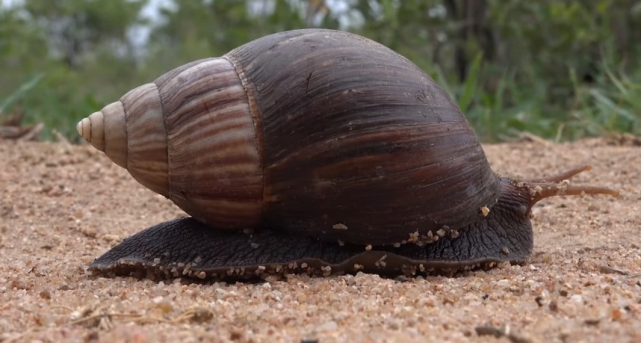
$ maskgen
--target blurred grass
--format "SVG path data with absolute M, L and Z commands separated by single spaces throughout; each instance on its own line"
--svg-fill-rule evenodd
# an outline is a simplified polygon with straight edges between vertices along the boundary
M 533 79 L 529 87 L 518 86 L 514 80 L 513 73 L 505 72 L 499 78 L 494 92 L 485 91 L 479 84 L 479 74 L 482 69 L 480 53 L 474 60 L 467 78 L 463 84 L 449 85 L 440 68 L 434 67 L 430 74 L 452 97 L 471 123 L 480 139 L 487 142 L 497 142 L 512 138 L 524 131 L 555 141 L 571 140 L 617 133 L 630 133 L 641 136 L 641 73 L 637 75 L 614 74 L 604 62 L 603 67 L 607 72 L 607 77 L 592 85 L 579 83 L 574 70 L 570 68 L 567 76 L 573 83 L 573 96 L 566 101 L 567 106 L 549 103 L 547 99 L 548 93 L 545 81 Z
M 481 140 L 485 142 L 497 142 L 512 138 L 523 130 L 546 139 L 558 141 L 573 140 L 612 133 L 630 133 L 641 136 L 641 73 L 630 75 L 615 72 L 604 62 L 603 67 L 607 76 L 591 86 L 578 82 L 574 69 L 568 69 L 568 77 L 573 83 L 573 97 L 567 101 L 567 107 L 548 104 L 546 100 L 547 93 L 543 81 L 532 80 L 529 87 L 525 89 L 516 85 L 513 74 L 506 70 L 498 80 L 495 91 L 489 92 L 479 85 L 480 75 L 484 69 L 480 52 L 475 58 L 465 83 L 450 85 L 439 66 L 434 66 L 428 72 L 450 95 L 465 114 Z M 38 74 L 24 81 L 22 85 L 6 98 L 0 100 L 0 116 L 8 114 L 17 102 L 25 99 L 30 92 L 38 92 L 37 96 L 32 96 L 25 107 L 27 111 L 26 123 L 44 123 L 46 128 L 40 138 L 48 141 L 54 137 L 52 131 L 57 130 L 73 142 L 81 142 L 75 130 L 76 123 L 81 119 L 102 108 L 104 104 L 113 100 L 106 97 L 100 101 L 89 94 L 66 94 L 63 100 L 54 85 L 62 79 L 69 81 L 70 75 L 50 75 Z M 110 94 L 116 98 L 120 94 Z
M 19 101 L 23 99 L 26 94 L 43 78 L 44 74 L 40 74 L 33 77 L 20 86 L 16 91 L 11 94 L 6 98 L 0 102 L 0 113 L 6 112 L 6 110 L 14 105 Z
M 249 10 L 248 1 L 207 1 L 173 0 L 174 5 L 160 10 L 161 19 L 151 25 L 148 40 L 138 50 L 134 47 L 127 30 L 151 24 L 137 15 L 147 0 L 25 0 L 11 9 L 0 8 L 0 103 L 7 114 L 18 101 L 25 114 L 25 125 L 42 122 L 46 127 L 39 138 L 51 140 L 55 129 L 74 143 L 82 140 L 75 131 L 77 121 L 117 99 L 131 89 L 177 66 L 197 59 L 220 55 L 251 40 L 274 32 L 307 27 L 338 29 L 343 19 L 349 17 L 350 26 L 342 28 L 372 39 L 404 55 L 433 77 L 456 101 L 483 142 L 494 142 L 513 139 L 525 131 L 544 138 L 559 141 L 613 133 L 641 133 L 641 0 L 618 1 L 608 0 L 536 1 L 514 0 L 507 3 L 499 0 L 413 1 L 372 0 L 349 3 L 343 10 L 329 11 L 326 0 L 272 0 L 273 9 L 260 15 Z
M 23 125 L 43 123 L 45 128 L 38 137 L 42 140 L 49 141 L 55 138 L 53 132 L 57 131 L 71 142 L 76 143 L 81 142 L 81 138 L 76 131 L 76 125 L 78 121 L 103 107 L 108 98 L 98 100 L 85 89 L 83 93 L 81 88 L 75 88 L 67 89 L 55 86 L 62 82 L 78 82 L 79 75 L 68 74 L 55 70 L 59 73 L 39 74 L 28 79 L 17 89 L 4 99 L 0 99 L 0 121 L 11 113 L 17 103 L 20 103 L 25 113 Z M 117 99 L 119 95 L 113 94 Z M 61 89 L 67 91 L 61 93 Z

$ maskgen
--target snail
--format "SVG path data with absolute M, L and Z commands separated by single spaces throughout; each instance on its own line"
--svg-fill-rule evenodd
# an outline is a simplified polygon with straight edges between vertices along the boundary
M 544 179 L 517 180 L 494 173 L 471 126 L 449 95 L 413 62 L 375 41 L 347 32 L 323 29 L 302 29 L 271 34 L 242 45 L 220 57 L 206 58 L 182 65 L 135 89 L 76 124 L 78 133 L 145 187 L 169 199 L 189 216 L 153 225 L 125 239 L 92 262 L 88 269 L 96 274 L 152 277 L 241 278 L 300 272 L 319 275 L 359 272 L 386 274 L 445 273 L 495 265 L 503 261 L 522 262 L 533 252 L 533 232 L 530 220 L 532 205 L 544 198 L 559 195 L 602 194 L 617 196 L 619 192 L 603 187 L 572 185 L 567 179 L 591 167 L 584 165 Z

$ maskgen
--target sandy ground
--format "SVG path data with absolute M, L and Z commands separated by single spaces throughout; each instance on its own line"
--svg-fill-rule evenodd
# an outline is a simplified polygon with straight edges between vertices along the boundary
M 167 200 L 138 185 L 129 175 L 92 148 L 65 144 L 0 142 L 0 341 L 113 342 L 201 341 L 276 342 L 414 342 L 437 341 L 466 342 L 641 342 L 641 147 L 594 140 L 560 146 L 535 142 L 485 146 L 494 171 L 532 177 L 549 175 L 586 162 L 595 168 L 576 177 L 576 182 L 597 184 L 621 190 L 619 199 L 605 196 L 554 198 L 539 203 L 534 210 L 535 252 L 530 263 L 523 266 L 502 265 L 495 269 L 452 278 L 442 277 L 388 279 L 363 274 L 323 278 L 296 276 L 254 284 L 190 284 L 179 281 L 163 283 L 128 278 L 95 278 L 85 271 L 90 262 L 125 237 L 155 223 L 183 214 Z M 508 334 L 500 338 L 480 334 L 486 326 L 502 329 Z

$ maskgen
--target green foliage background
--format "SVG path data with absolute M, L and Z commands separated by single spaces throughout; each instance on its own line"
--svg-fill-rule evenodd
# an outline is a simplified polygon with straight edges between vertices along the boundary
M 237 46 L 264 35 L 280 31 L 308 27 L 320 27 L 347 30 L 369 37 L 403 54 L 433 76 L 454 97 L 483 141 L 499 141 L 524 130 L 557 141 L 614 132 L 641 133 L 641 0 L 401 0 L 181 0 L 165 1 L 158 16 L 151 18 L 141 15 L 149 0 L 24 0 L 13 6 L 0 8 L 0 112 L 9 113 L 18 102 L 25 110 L 27 123 L 44 122 L 49 131 L 43 133 L 42 138 L 51 138 L 51 129 L 56 129 L 76 143 L 75 123 L 135 87 L 181 64 L 200 58 L 221 55 Z M 134 39 L 145 29 L 150 33 L 144 44 L 136 44 Z

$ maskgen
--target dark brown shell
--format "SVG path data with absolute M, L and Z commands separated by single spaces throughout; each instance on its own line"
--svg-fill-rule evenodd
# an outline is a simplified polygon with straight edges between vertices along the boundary
M 243 45 L 224 56 L 231 61 L 240 76 L 249 97 L 255 123 L 264 179 L 264 219 L 274 228 L 313 236 L 366 244 L 391 244 L 410 239 L 415 232 L 423 235 L 446 225 L 453 229 L 462 227 L 478 219 L 481 207 L 495 204 L 499 184 L 487 161 L 482 148 L 467 120 L 443 89 L 413 63 L 383 45 L 350 33 L 326 30 L 308 29 L 274 34 Z
M 443 89 L 413 63 L 381 44 L 347 32 L 318 29 L 306 29 L 273 34 L 245 44 L 221 57 L 198 60 L 173 69 L 152 82 L 133 89 L 116 102 L 78 123 L 78 132 L 147 187 L 167 197 L 191 216 L 217 229 L 236 230 L 261 227 L 335 241 L 377 245 L 401 243 L 432 235 L 445 226 L 456 230 L 479 219 L 481 206 L 492 207 L 498 196 L 499 182 L 486 160 L 483 150 L 467 120 Z

